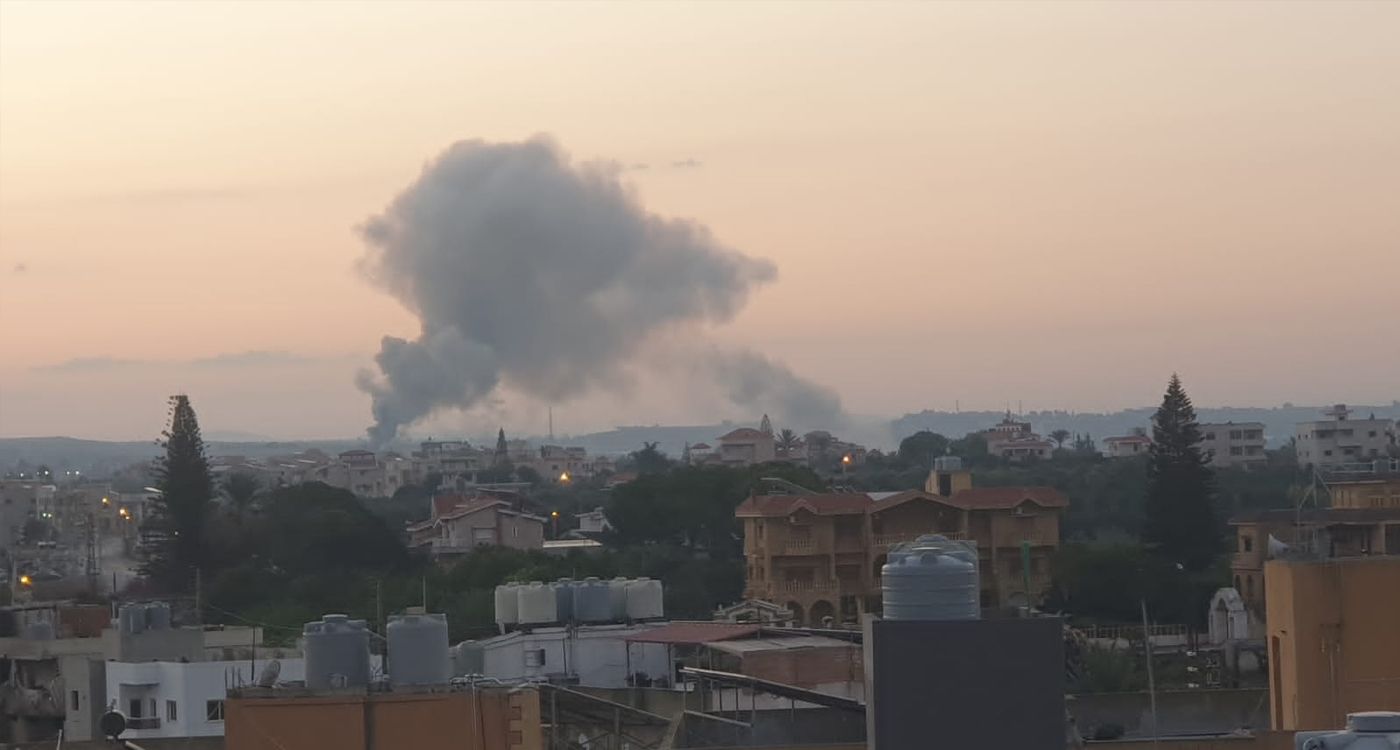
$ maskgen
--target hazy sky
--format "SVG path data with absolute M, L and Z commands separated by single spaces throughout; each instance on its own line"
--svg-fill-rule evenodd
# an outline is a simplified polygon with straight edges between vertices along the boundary
M 353 384 L 384 335 L 416 336 L 417 320 L 356 270 L 365 248 L 354 228 L 379 211 L 451 142 L 468 138 L 515 141 L 548 132 L 578 160 L 616 159 L 650 210 L 703 222 L 728 246 L 775 263 L 779 276 L 712 337 L 756 348 L 839 392 L 853 413 L 895 415 L 928 407 L 1110 409 L 1154 403 L 1174 369 L 1199 405 L 1391 401 L 1400 386 L 1400 3 L 652 4 L 27 3 L 2 1 L 0 18 L 0 435 L 155 436 L 169 392 L 189 391 L 207 429 L 292 437 L 359 435 L 369 422 L 368 400 Z M 636 422 L 708 421 L 724 416 L 654 382 L 634 392 L 620 387 L 554 409 L 561 432 Z M 446 414 L 423 429 L 544 431 L 543 407 L 509 395 L 468 415 Z

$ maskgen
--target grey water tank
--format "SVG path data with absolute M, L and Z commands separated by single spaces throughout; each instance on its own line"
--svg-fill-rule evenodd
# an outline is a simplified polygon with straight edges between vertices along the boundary
M 311 689 L 323 689 L 347 687 L 363 687 L 368 684 L 370 671 L 369 633 L 363 620 L 351 620 L 344 614 L 327 614 L 319 621 L 306 623 L 303 630 L 304 644 L 304 665 L 306 686 Z
M 171 625 L 171 609 L 168 603 L 162 602 L 149 604 L 145 609 L 145 625 L 147 630 L 168 630 Z
M 421 685 L 444 684 L 450 679 L 451 663 L 448 641 L 448 629 L 445 616 L 441 614 L 408 614 L 391 617 L 387 625 L 387 640 L 389 660 L 389 678 L 391 685 Z
M 484 647 L 476 641 L 465 641 L 452 647 L 451 652 L 453 676 L 460 676 L 484 674 Z
M 980 599 L 975 550 L 944 539 L 943 537 L 926 538 L 892 549 L 882 571 L 883 614 L 885 619 L 930 621 L 949 620 L 975 620 L 980 618 Z
M 1296 750 L 1400 750 L 1400 712 L 1375 711 L 1348 714 L 1346 731 L 1310 731 L 1297 733 L 1294 738 Z
M 627 590 L 630 582 L 624 577 L 617 577 L 608 582 L 608 591 L 610 611 L 610 621 L 620 622 L 627 619 Z
M 576 621 L 583 623 L 602 623 L 611 621 L 612 613 L 609 585 L 595 577 L 589 577 L 582 581 L 575 582 L 574 590 L 573 611 Z
M 145 630 L 146 618 L 144 605 L 138 604 L 130 604 L 119 607 L 118 614 L 119 631 L 123 634 L 132 635 L 141 633 Z
M 639 578 L 628 582 L 626 593 L 627 618 L 631 620 L 644 620 L 657 619 L 663 617 L 663 593 L 661 581 L 648 578 Z
M 46 621 L 36 621 L 25 626 L 21 635 L 22 638 L 30 640 L 53 640 L 55 636 L 54 626 L 52 622 Z
M 562 578 L 550 584 L 556 596 L 556 607 L 557 621 L 561 623 L 568 623 L 573 621 L 573 595 L 574 581 L 569 578 Z

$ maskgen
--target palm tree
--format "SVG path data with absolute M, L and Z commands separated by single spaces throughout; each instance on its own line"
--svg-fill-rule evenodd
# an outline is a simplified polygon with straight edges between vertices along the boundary
M 226 478 L 223 484 L 224 493 L 228 498 L 238 516 L 243 516 L 251 503 L 252 498 L 262 489 L 260 483 L 255 475 L 239 472 L 232 474 Z
M 1070 431 L 1060 428 L 1049 433 L 1049 437 L 1056 443 L 1057 449 L 1061 449 L 1063 447 L 1063 443 L 1071 437 Z
M 798 435 L 791 429 L 787 428 L 783 428 L 779 433 L 777 437 L 777 445 L 779 455 L 784 458 L 791 457 L 791 452 L 797 445 L 799 441 Z

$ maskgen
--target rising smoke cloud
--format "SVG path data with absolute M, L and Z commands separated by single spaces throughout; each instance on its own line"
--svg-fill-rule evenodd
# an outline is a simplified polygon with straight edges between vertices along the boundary
M 370 250 L 361 267 L 372 281 L 393 295 L 420 318 L 422 333 L 416 340 L 385 336 L 375 360 L 380 373 L 361 372 L 356 383 L 372 397 L 374 425 L 367 430 L 375 444 L 389 440 L 402 428 L 443 408 L 469 408 L 503 384 L 542 400 L 561 401 L 616 379 L 659 332 L 683 324 L 725 322 L 739 312 L 752 288 L 775 279 L 775 266 L 725 247 L 698 223 L 660 217 L 645 210 L 620 177 L 621 167 L 608 163 L 575 164 L 550 138 L 538 137 L 519 143 L 457 142 L 426 166 L 418 179 L 359 230 Z M 734 403 L 819 420 L 840 414 L 835 395 L 756 353 L 701 346 L 707 354 L 689 372 L 711 379 Z

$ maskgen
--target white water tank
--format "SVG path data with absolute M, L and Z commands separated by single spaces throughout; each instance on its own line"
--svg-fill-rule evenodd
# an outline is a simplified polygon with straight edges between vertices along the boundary
M 1400 712 L 1376 711 L 1349 714 L 1346 731 L 1310 731 L 1297 733 L 1294 738 L 1296 750 L 1400 750 Z
M 448 641 L 448 630 L 445 614 L 407 614 L 390 618 L 386 629 L 390 671 L 389 678 L 391 685 L 430 685 L 447 683 L 450 677 L 451 665 Z
M 494 597 L 495 622 L 503 629 L 508 625 L 516 625 L 519 621 L 518 594 L 518 584 L 510 583 L 496 586 Z
M 611 621 L 612 609 L 608 584 L 595 577 L 589 577 L 582 581 L 575 582 L 573 610 L 576 621 L 583 623 L 603 623 Z
M 562 578 L 550 584 L 555 594 L 557 621 L 561 623 L 573 622 L 573 593 L 574 581 L 569 578 Z
M 351 620 L 344 614 L 327 614 L 319 621 L 306 623 L 303 630 L 305 680 L 307 688 L 318 689 L 365 687 L 368 683 L 370 671 L 369 633 L 363 620 Z
M 627 593 L 629 582 L 625 577 L 617 577 L 608 582 L 610 621 L 619 622 L 627 620 Z
M 453 676 L 459 676 L 484 674 L 484 649 L 481 644 L 475 641 L 465 641 L 452 647 L 451 652 Z
M 889 620 L 975 620 L 980 618 L 980 594 L 975 548 L 965 543 L 952 542 L 942 537 L 921 537 L 914 542 L 892 549 L 882 570 L 883 616 Z
M 626 609 L 627 619 L 634 620 L 643 620 L 658 619 L 663 617 L 663 596 L 662 585 L 660 581 L 643 577 L 628 582 L 626 593 Z
M 538 581 L 533 581 L 528 584 L 518 587 L 519 621 L 521 625 L 534 625 L 558 622 L 558 617 L 556 595 L 554 589 L 550 586 Z

